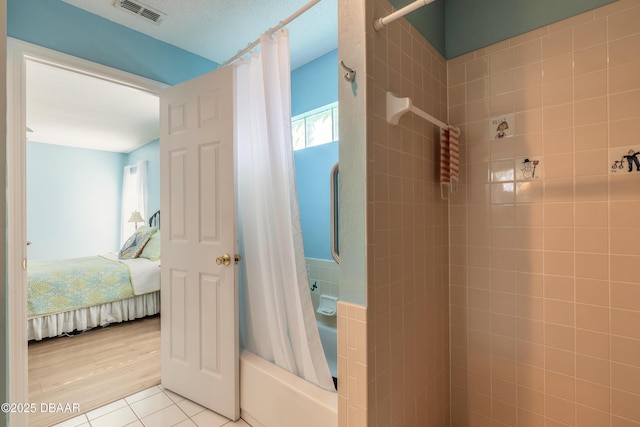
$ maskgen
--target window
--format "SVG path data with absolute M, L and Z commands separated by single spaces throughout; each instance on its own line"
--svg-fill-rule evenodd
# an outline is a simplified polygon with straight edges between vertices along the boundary
M 338 140 L 338 104 L 335 103 L 310 111 L 292 118 L 292 130 L 293 148 L 296 150 L 328 143 Z
M 121 245 L 133 234 L 139 223 L 128 222 L 132 215 L 133 211 L 138 211 L 143 219 L 146 218 L 147 190 L 147 160 L 140 160 L 134 165 L 129 165 L 124 167 L 122 194 L 121 217 Z M 142 225 L 146 225 L 143 221 Z

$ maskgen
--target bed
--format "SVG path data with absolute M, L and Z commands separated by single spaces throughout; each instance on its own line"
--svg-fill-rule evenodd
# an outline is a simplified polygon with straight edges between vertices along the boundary
M 160 211 L 150 217 L 148 227 L 140 227 L 123 247 L 119 254 L 113 254 L 61 260 L 30 261 L 27 274 L 28 284 L 28 340 L 38 340 L 67 334 L 156 314 L 160 312 Z

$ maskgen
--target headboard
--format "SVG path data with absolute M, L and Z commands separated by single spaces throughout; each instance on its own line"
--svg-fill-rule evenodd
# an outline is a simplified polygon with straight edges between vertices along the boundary
M 157 210 L 149 219 L 149 225 L 150 227 L 154 227 L 154 226 L 160 229 L 160 210 Z

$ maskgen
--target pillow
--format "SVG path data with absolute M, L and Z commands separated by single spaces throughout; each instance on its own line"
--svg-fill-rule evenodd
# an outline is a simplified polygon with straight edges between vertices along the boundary
M 127 239 L 119 253 L 119 259 L 130 259 L 137 258 L 142 251 L 145 245 L 157 230 L 157 228 L 144 226 L 138 228 L 129 239 Z
M 139 257 L 146 258 L 152 261 L 156 261 L 156 260 L 160 259 L 161 236 L 160 231 L 153 234 L 148 242 L 144 247 Z

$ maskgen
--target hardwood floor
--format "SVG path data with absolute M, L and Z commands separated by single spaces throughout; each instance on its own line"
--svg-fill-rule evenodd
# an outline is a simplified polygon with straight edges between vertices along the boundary
M 29 403 L 35 403 L 38 409 L 41 403 L 79 403 L 81 414 L 160 383 L 160 316 L 151 317 L 112 325 L 105 328 L 97 328 L 72 337 L 61 337 L 29 343 Z M 38 413 L 29 417 L 29 426 L 47 427 L 78 415 L 78 413 Z

